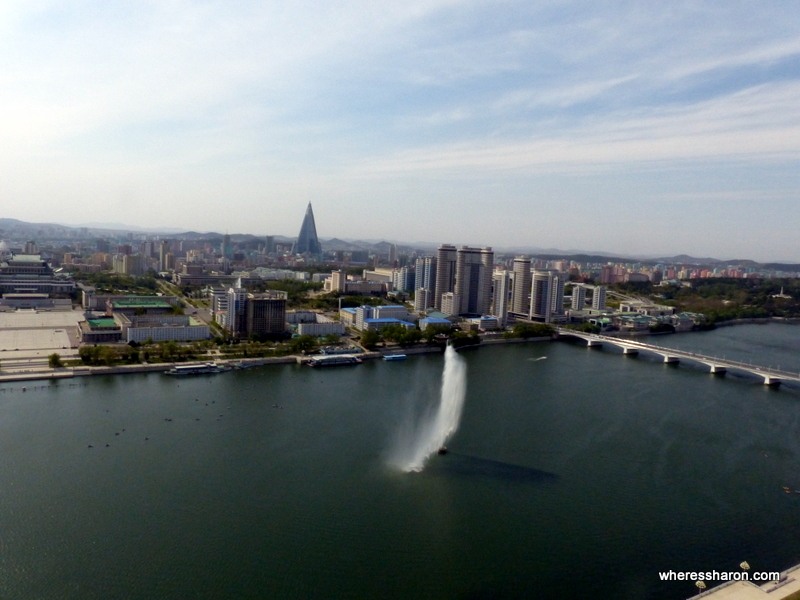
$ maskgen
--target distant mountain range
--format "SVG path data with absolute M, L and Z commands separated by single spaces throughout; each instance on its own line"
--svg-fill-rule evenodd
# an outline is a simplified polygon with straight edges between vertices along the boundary
M 109 222 L 94 222 L 70 226 L 53 223 L 32 223 L 9 218 L 0 218 L 0 240 L 12 240 L 16 242 L 29 239 L 39 242 L 76 239 L 83 237 L 125 237 L 131 234 L 138 236 L 146 235 L 194 240 L 205 239 L 221 239 L 226 234 L 215 232 L 182 231 L 178 229 L 165 227 L 145 228 Z M 495 253 L 509 255 L 522 254 L 547 259 L 569 259 L 581 262 L 640 262 L 650 264 L 670 264 L 708 266 L 736 265 L 742 267 L 760 267 L 774 270 L 791 271 L 800 271 L 800 264 L 790 263 L 760 263 L 748 259 L 726 260 L 711 258 L 697 258 L 685 254 L 661 257 L 626 256 L 598 251 L 589 252 L 577 249 L 540 248 L 528 246 L 513 247 L 494 247 Z M 324 251 L 364 251 L 387 254 L 392 245 L 396 245 L 399 253 L 407 253 L 415 250 L 433 253 L 440 244 L 428 242 L 391 242 L 384 240 L 345 240 L 338 237 L 320 241 Z M 262 239 L 266 237 L 249 234 L 229 234 L 233 242 L 241 242 Z M 274 235 L 276 241 L 284 244 L 292 242 L 294 238 Z

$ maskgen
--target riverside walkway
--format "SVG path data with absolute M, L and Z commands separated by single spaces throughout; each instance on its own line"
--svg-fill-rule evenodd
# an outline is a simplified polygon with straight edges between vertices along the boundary
M 709 372 L 718 375 L 723 375 L 728 371 L 736 371 L 754 375 L 762 379 L 764 384 L 768 386 L 777 387 L 783 382 L 800 383 L 800 373 L 787 371 L 724 358 L 713 357 L 697 353 L 669 348 L 639 341 L 577 331 L 565 328 L 557 328 L 558 336 L 578 338 L 585 341 L 588 347 L 600 347 L 604 345 L 609 345 L 621 348 L 624 355 L 635 355 L 640 353 L 650 353 L 661 357 L 664 363 L 676 364 L 682 361 L 691 362 L 709 367 Z

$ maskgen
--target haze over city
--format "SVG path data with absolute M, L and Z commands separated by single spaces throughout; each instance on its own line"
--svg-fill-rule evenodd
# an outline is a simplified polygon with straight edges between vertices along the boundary
M 792 2 L 668 4 L 649 2 L 627 4 L 427 1 L 426 2 L 269 3 L 258 2 L 70 3 L 9 1 L 0 5 L 0 156 L 2 217 L 68 224 L 119 222 L 135 226 L 295 236 L 307 202 L 313 202 L 320 236 L 580 249 L 630 255 L 686 254 L 767 261 L 800 261 L 796 230 L 800 219 L 800 14 Z

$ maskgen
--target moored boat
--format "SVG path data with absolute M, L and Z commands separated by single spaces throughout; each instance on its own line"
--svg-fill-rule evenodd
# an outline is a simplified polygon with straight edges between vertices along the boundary
M 313 367 L 343 366 L 360 364 L 362 361 L 361 357 L 350 355 L 319 355 L 313 357 L 307 361 L 306 365 Z
M 211 362 L 207 363 L 183 365 L 177 365 L 165 372 L 166 375 L 183 376 L 209 374 L 215 374 L 225 372 L 230 370 L 230 367 Z

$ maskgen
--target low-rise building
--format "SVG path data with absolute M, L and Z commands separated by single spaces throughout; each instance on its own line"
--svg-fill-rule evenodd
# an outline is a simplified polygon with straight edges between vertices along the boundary
M 342 323 L 319 314 L 315 314 L 316 318 L 314 322 L 302 322 L 297 325 L 297 333 L 301 335 L 309 335 L 317 337 L 321 337 L 329 335 L 343 335 L 345 332 L 345 327 Z
M 416 324 L 396 318 L 369 318 L 364 320 L 361 330 L 364 331 L 379 331 L 384 328 L 391 325 L 400 325 L 408 329 L 416 329 Z
M 429 316 L 419 320 L 419 326 L 422 331 L 424 331 L 430 326 L 437 326 L 450 327 L 453 323 L 448 319 L 443 317 L 433 316 Z
M 101 311 L 109 309 L 109 303 L 113 306 L 114 302 L 122 301 L 121 307 L 126 303 L 133 305 L 140 301 L 143 307 L 153 302 L 162 303 L 167 303 L 171 308 L 180 304 L 180 299 L 176 296 L 163 295 L 159 296 L 155 295 L 107 294 L 98 294 L 95 287 L 82 284 L 78 284 L 81 294 L 81 305 L 85 310 L 94 311 Z
M 57 275 L 46 261 L 39 254 L 12 254 L 10 257 L 0 263 L 0 294 L 15 293 L 29 294 L 34 293 L 64 296 L 68 296 L 75 288 L 75 284 L 70 278 L 63 275 Z
M 129 296 L 125 297 L 117 297 L 106 302 L 107 314 L 144 315 L 161 315 L 173 313 L 175 304 L 169 301 L 165 297 L 153 296 Z
M 482 331 L 490 331 L 502 329 L 502 326 L 498 317 L 490 315 L 484 315 L 484 316 L 467 319 L 468 322 L 474 325 L 477 330 Z
M 119 342 L 122 338 L 122 329 L 119 323 L 112 317 L 101 317 L 99 318 L 92 318 L 82 321 L 78 325 L 80 334 L 81 342 L 85 344 L 108 343 Z
M 346 307 L 348 308 L 341 308 L 339 311 L 339 319 L 343 326 L 347 328 L 355 328 L 356 318 L 356 308 Z
M 68 298 L 52 298 L 47 294 L 39 294 L 35 293 L 25 294 L 5 293 L 0 300 L 0 308 L 17 309 L 58 310 L 71 310 L 72 306 L 72 301 Z
M 192 316 L 182 315 L 133 315 L 119 314 L 114 317 L 121 327 L 123 341 L 141 343 L 149 340 L 154 342 L 169 341 L 184 342 L 204 340 L 211 337 L 209 326 Z
M 410 319 L 410 315 L 405 307 L 400 305 L 393 305 L 375 306 L 363 305 L 355 309 L 355 318 L 354 327 L 359 330 L 366 330 L 366 323 L 368 320 L 377 321 L 388 319 L 394 319 L 398 321 L 406 322 Z

